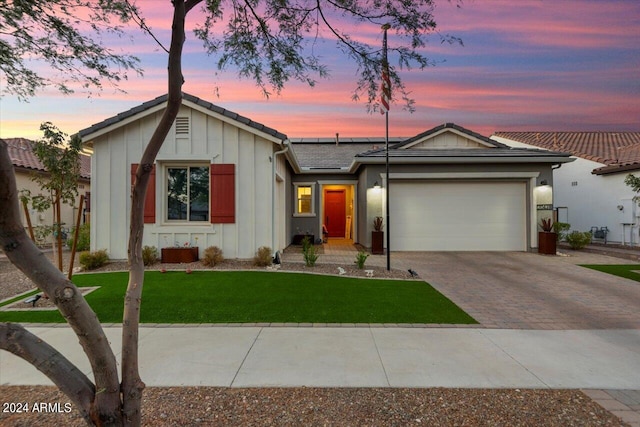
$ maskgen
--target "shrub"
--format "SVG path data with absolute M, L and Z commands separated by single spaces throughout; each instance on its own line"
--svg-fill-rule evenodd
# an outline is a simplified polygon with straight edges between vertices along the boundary
M 76 247 L 76 251 L 80 252 L 83 251 L 88 251 L 90 248 L 90 223 L 85 223 L 80 226 L 78 234 L 78 238 Z M 67 248 L 71 249 L 73 245 L 73 241 L 74 231 L 72 231 L 68 237 L 69 237 L 66 242 Z
M 307 235 L 301 240 L 302 248 L 303 253 L 306 253 L 312 245 L 311 239 L 309 235 Z
M 212 246 L 207 248 L 206 248 L 203 255 L 202 264 L 206 266 L 214 267 L 216 265 L 221 263 L 224 259 L 222 250 L 216 246 Z
M 318 258 L 318 255 L 316 254 L 316 250 L 315 246 L 311 245 L 309 246 L 308 246 L 307 250 L 303 252 L 303 256 L 305 263 L 306 267 L 311 267 L 315 266 L 315 264 Z
M 158 252 L 156 247 L 154 246 L 144 246 L 142 249 L 142 253 L 143 263 L 145 266 L 152 265 L 158 262 Z
M 88 270 L 93 270 L 98 268 L 104 265 L 108 262 L 109 258 L 107 253 L 105 249 L 92 252 L 82 252 L 79 257 L 79 261 L 82 267 Z
M 592 236 L 590 232 L 574 231 L 566 235 L 566 240 L 569 244 L 572 249 L 578 250 L 583 248 L 591 242 Z
M 545 218 L 547 219 L 542 219 L 540 225 L 541 229 L 545 232 L 551 232 L 553 229 L 553 222 L 551 218 Z
M 254 265 L 259 266 L 268 266 L 272 264 L 272 251 L 270 247 L 263 246 L 258 249 L 254 258 Z
M 367 258 L 370 257 L 368 256 L 370 255 L 363 251 L 359 251 L 357 255 L 356 256 L 356 261 L 354 261 L 357 265 L 358 269 L 363 269 Z
M 553 231 L 558 234 L 557 235 L 557 241 L 562 241 L 566 240 L 566 237 L 570 228 L 571 227 L 569 223 L 557 222 L 556 221 L 553 225 Z

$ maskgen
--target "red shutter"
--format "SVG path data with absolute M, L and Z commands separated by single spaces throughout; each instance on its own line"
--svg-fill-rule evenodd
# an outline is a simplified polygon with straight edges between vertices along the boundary
M 156 217 L 156 169 L 155 165 L 154 165 L 150 175 L 150 180 L 148 185 L 147 190 L 144 209 L 144 223 L 148 223 L 152 224 L 155 223 Z M 131 184 L 133 187 L 136 177 L 136 172 L 139 164 L 131 164 Z
M 211 210 L 210 215 L 212 223 L 235 223 L 235 164 L 211 164 L 210 168 L 211 206 Z

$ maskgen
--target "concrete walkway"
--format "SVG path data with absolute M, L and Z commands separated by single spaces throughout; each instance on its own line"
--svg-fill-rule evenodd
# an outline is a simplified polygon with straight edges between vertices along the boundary
M 324 387 L 436 387 L 491 388 L 560 388 L 640 390 L 640 330 L 622 330 L 542 331 L 528 330 L 411 328 L 207 327 L 142 327 L 140 331 L 140 362 L 142 379 L 150 386 L 288 387 L 293 386 Z M 53 327 L 28 327 L 31 331 L 59 349 L 85 373 L 90 374 L 89 366 L 72 330 L 65 326 Z M 50 384 L 47 378 L 33 367 L 12 354 L 0 351 L 0 384 L 25 385 Z M 106 332 L 119 358 L 121 328 L 109 327 Z

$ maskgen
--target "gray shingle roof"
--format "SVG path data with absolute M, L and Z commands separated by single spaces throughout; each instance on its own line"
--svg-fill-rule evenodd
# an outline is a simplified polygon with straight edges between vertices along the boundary
M 183 99 L 198 105 L 208 110 L 224 116 L 281 140 L 286 140 L 287 136 L 280 132 L 250 119 L 189 94 L 183 92 Z M 81 137 L 84 137 L 112 125 L 150 109 L 166 102 L 168 98 L 167 93 L 154 99 L 132 108 L 82 130 L 79 133 Z
M 338 145 L 335 138 L 295 138 L 290 140 L 294 152 L 299 164 L 302 169 L 348 169 L 352 164 L 356 155 L 385 145 L 385 140 L 378 138 L 340 138 Z M 402 139 L 390 139 L 390 143 L 396 143 Z

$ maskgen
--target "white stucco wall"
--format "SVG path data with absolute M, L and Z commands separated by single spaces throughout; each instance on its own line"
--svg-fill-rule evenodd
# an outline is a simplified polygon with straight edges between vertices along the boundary
M 219 246 L 226 258 L 248 259 L 253 257 L 259 246 L 272 246 L 271 226 L 272 170 L 270 159 L 277 145 L 259 135 L 220 118 L 213 113 L 183 105 L 177 117 L 189 117 L 191 133 L 186 137 L 176 137 L 175 130 L 171 130 L 157 157 L 156 170 L 156 224 L 145 224 L 144 244 L 160 248 L 188 243 L 200 247 L 200 255 L 207 246 Z M 131 186 L 130 165 L 139 162 L 144 148 L 160 118 L 161 111 L 157 111 L 96 138 L 94 142 L 92 193 L 93 200 L 91 240 L 92 250 L 106 249 L 112 259 L 125 259 L 127 255 L 127 242 L 129 231 L 130 191 Z M 177 161 L 225 164 L 235 163 L 235 200 L 235 224 L 212 224 L 208 222 L 184 224 L 171 223 L 165 220 L 166 178 L 164 168 L 168 163 Z
M 580 158 L 576 158 L 574 162 L 568 163 L 553 171 L 553 191 L 554 207 L 559 208 L 559 221 L 571 223 L 571 230 L 588 231 L 593 227 L 609 227 L 608 241 L 629 243 L 631 240 L 635 245 L 640 242 L 638 225 L 624 227 L 625 234 L 623 239 L 623 222 L 640 222 L 636 216 L 640 211 L 639 207 L 634 207 L 631 201 L 635 194 L 624 182 L 627 173 L 607 175 L 595 175 L 590 173 L 595 169 L 606 165 L 600 163 Z M 521 143 L 492 135 L 492 139 L 514 147 L 539 148 L 531 145 Z M 625 208 L 621 212 L 618 208 L 619 204 Z

